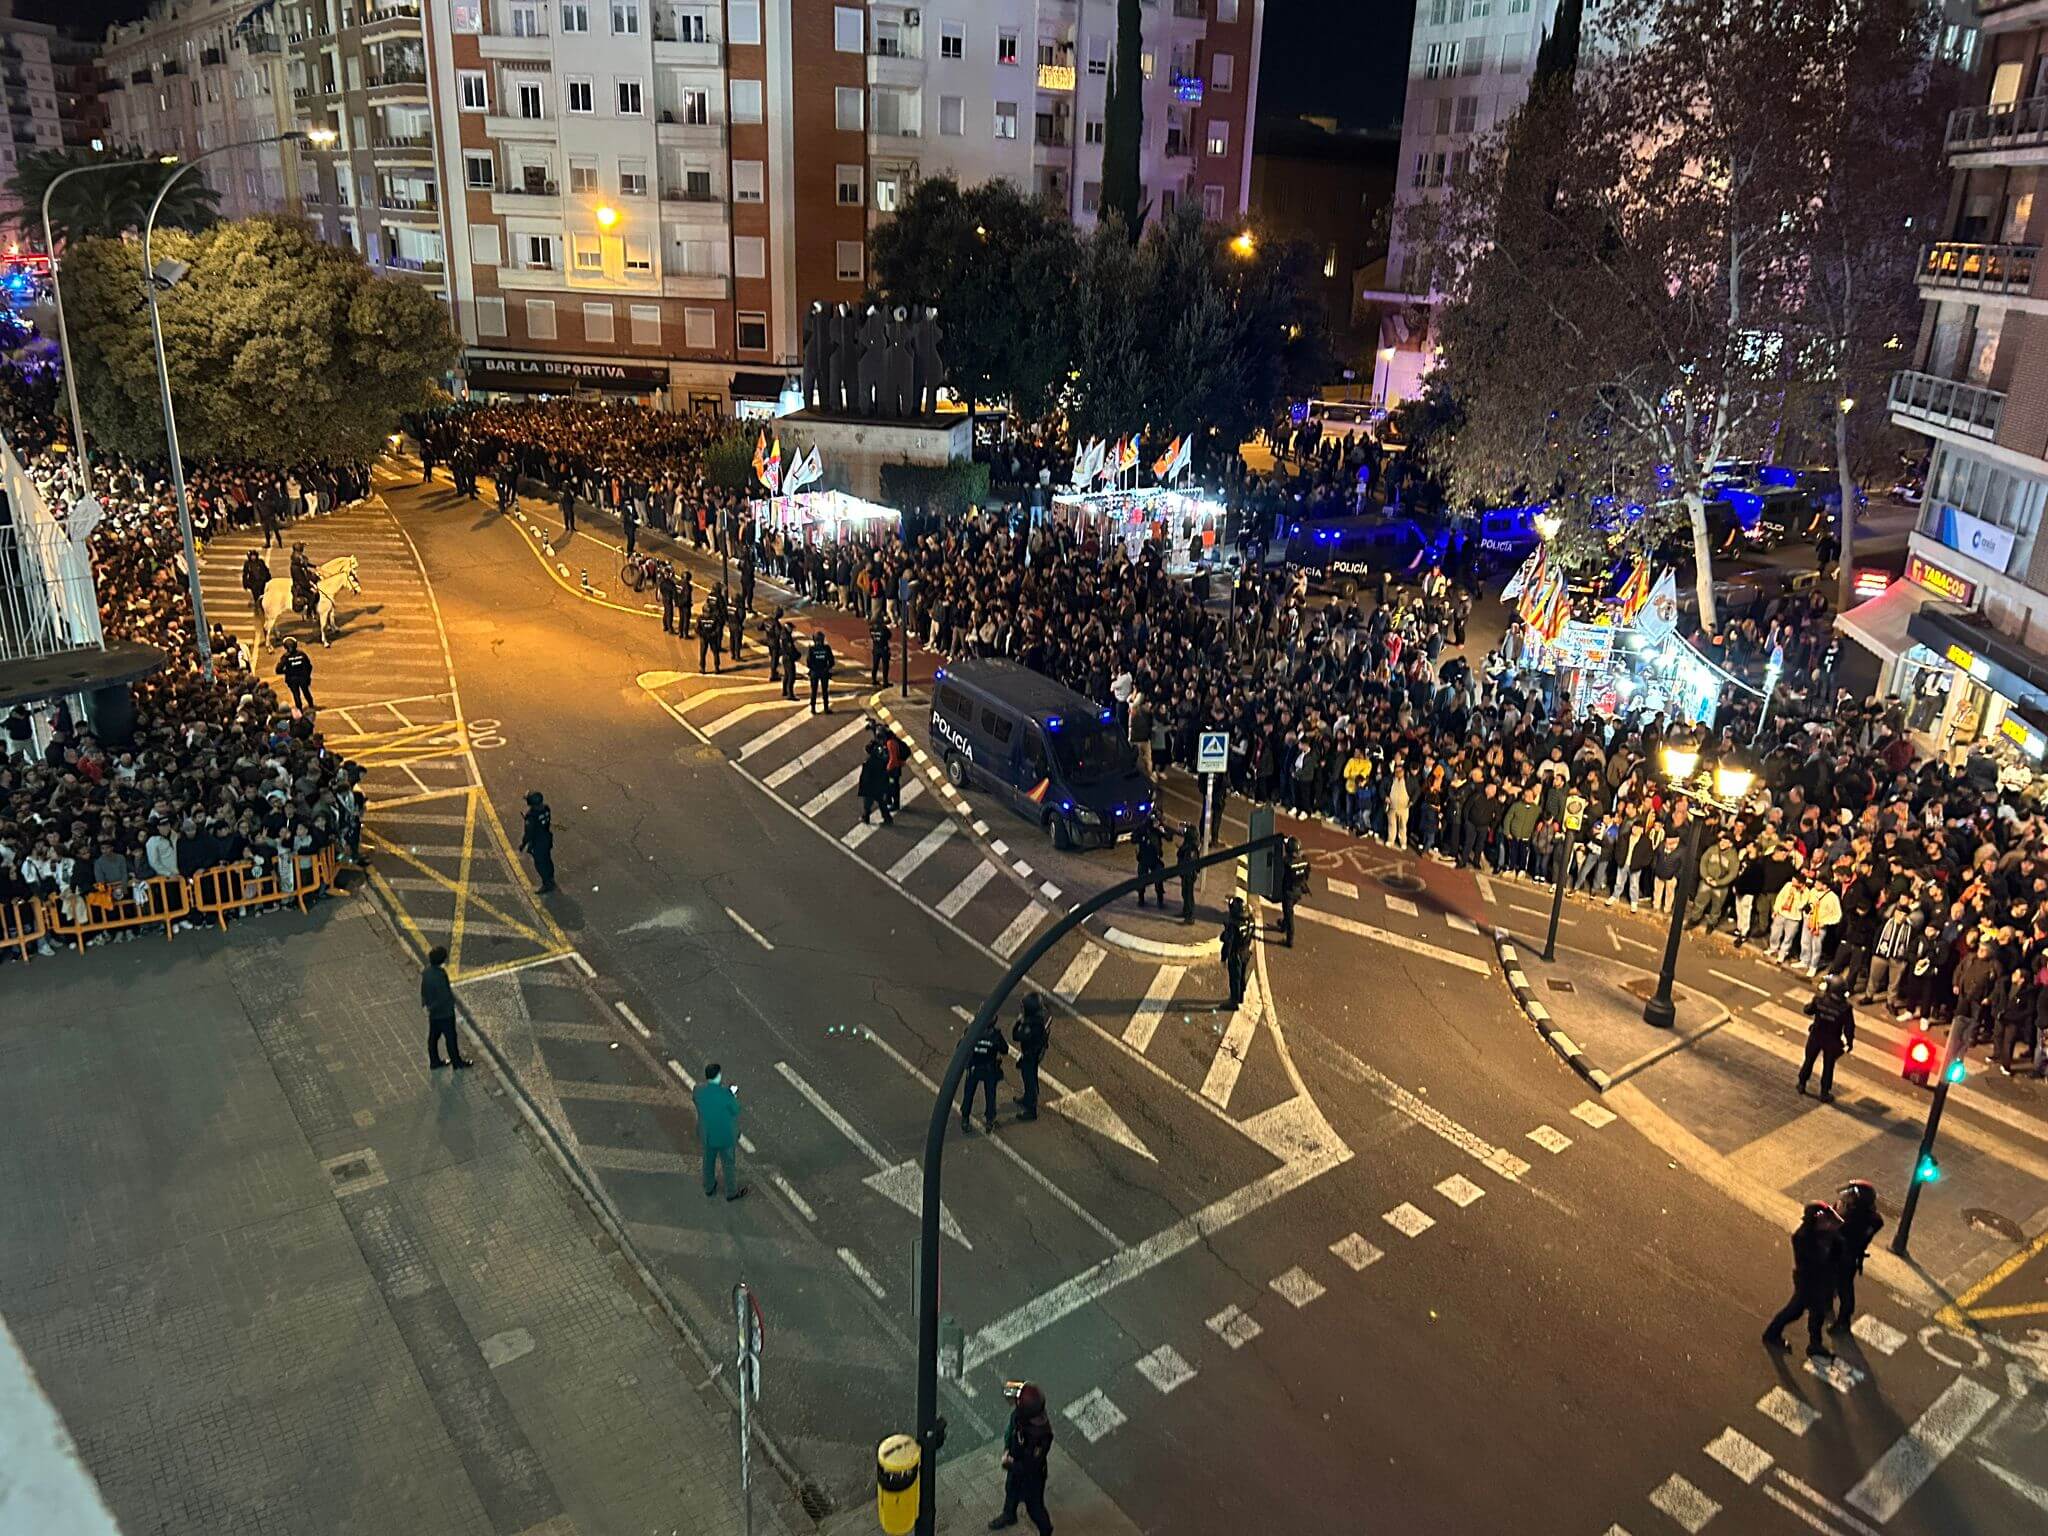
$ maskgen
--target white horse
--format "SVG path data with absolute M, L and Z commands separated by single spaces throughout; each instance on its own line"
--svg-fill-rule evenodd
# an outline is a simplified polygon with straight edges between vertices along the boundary
M 344 588 L 360 595 L 357 557 L 351 555 L 333 558 L 317 567 L 316 627 L 323 647 L 330 645 L 335 622 L 336 596 Z M 273 642 L 278 623 L 292 610 L 292 583 L 288 577 L 277 577 L 265 584 L 262 602 L 262 633 L 265 644 Z

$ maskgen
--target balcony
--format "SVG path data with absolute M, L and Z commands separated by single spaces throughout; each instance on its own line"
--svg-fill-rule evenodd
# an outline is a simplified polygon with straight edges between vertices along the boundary
M 654 55 L 656 63 L 709 68 L 722 67 L 724 60 L 724 47 L 722 39 L 712 36 L 679 35 L 676 28 L 664 18 L 657 17 L 653 31 Z
M 487 115 L 484 119 L 485 134 L 491 138 L 553 139 L 557 136 L 554 119 L 547 117 L 532 118 L 517 116 Z
M 730 277 L 722 273 L 695 274 L 682 272 L 664 272 L 662 290 L 663 297 L 684 299 L 723 300 L 730 298 Z
M 1052 122 L 1040 119 L 1035 126 L 1033 143 L 1039 147 L 1064 149 L 1071 145 L 1071 136 L 1068 124 L 1064 121 Z
M 378 194 L 378 205 L 383 211 L 396 213 L 438 215 L 439 209 L 438 196 L 430 194 L 424 195 L 403 193 L 382 189 Z
M 423 92 L 426 83 L 423 67 L 415 65 L 398 65 L 365 72 L 365 89 L 372 91 L 382 90 L 417 89 Z M 323 87 L 330 95 L 336 88 L 331 82 Z
M 1892 377 L 1889 402 L 1892 413 L 1907 424 L 1940 428 L 1989 441 L 1996 434 L 2006 396 L 2001 392 L 1958 380 L 1946 379 L 1915 371 L 1901 371 Z
M 373 155 L 379 159 L 412 160 L 432 158 L 433 140 L 431 133 L 422 132 L 414 134 L 399 134 L 377 133 L 372 138 Z
M 1180 133 L 1169 131 L 1164 141 L 1163 154 L 1167 159 L 1184 159 L 1192 157 L 1192 141 Z
M 282 39 L 274 33 L 253 33 L 241 41 L 248 53 L 254 55 L 282 53 Z
M 1069 63 L 1042 63 L 1037 66 L 1037 89 L 1049 92 L 1070 93 L 1075 89 L 1076 77 L 1074 66 Z
M 1950 114 L 1947 127 L 1946 148 L 1950 155 L 2000 155 L 2027 150 L 2026 160 L 2048 160 L 2048 96 L 2039 96 L 2004 106 L 1978 106 L 1957 108 Z
M 1179 18 L 1200 20 L 1206 18 L 1206 6 L 1203 0 L 1173 0 L 1172 9 L 1173 15 Z
M 1995 245 L 1954 242 L 1942 242 L 1923 247 L 1918 280 L 1921 287 L 2006 295 L 2023 295 L 2029 291 L 2040 247 L 2032 245 Z
M 438 259 L 409 258 L 395 255 L 386 258 L 384 264 L 388 270 L 432 276 L 442 275 L 445 269 L 443 261 Z
M 520 186 L 502 187 L 490 193 L 491 212 L 498 216 L 535 216 L 561 211 L 561 200 L 558 183 L 546 181 L 537 188 Z
M 499 27 L 480 35 L 477 40 L 479 56 L 488 59 L 548 60 L 552 58 L 552 40 L 544 31 L 538 35 L 513 33 L 509 27 Z
M 417 0 L 388 0 L 373 10 L 366 10 L 360 19 L 361 39 L 367 44 L 381 37 L 404 36 L 418 36 L 421 29 L 421 7 Z
M 664 145 L 707 150 L 722 148 L 726 142 L 726 127 L 722 121 L 687 121 L 684 114 L 663 110 L 657 117 L 657 143 Z

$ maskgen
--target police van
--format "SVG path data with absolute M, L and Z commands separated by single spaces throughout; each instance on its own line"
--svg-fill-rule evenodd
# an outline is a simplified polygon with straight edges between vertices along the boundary
M 956 788 L 986 788 L 1047 830 L 1058 848 L 1108 846 L 1132 832 L 1152 811 L 1154 792 L 1116 721 L 1115 712 L 1011 660 L 965 660 L 936 673 L 929 742 Z
M 1441 540 L 1432 539 L 1413 519 L 1349 518 L 1321 524 L 1297 524 L 1292 527 L 1286 561 L 1307 571 L 1312 580 L 1347 601 L 1384 574 L 1394 584 L 1416 581 L 1441 551 Z

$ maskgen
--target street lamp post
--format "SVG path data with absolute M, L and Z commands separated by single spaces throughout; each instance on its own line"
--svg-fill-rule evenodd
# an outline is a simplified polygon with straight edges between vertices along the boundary
M 1687 733 L 1668 738 L 1661 748 L 1663 776 L 1691 802 L 1730 813 L 1745 801 L 1756 776 L 1753 766 L 1739 750 L 1722 759 L 1715 769 L 1711 783 L 1693 783 L 1701 755 L 1698 735 Z M 1690 905 L 1699 870 L 1701 817 L 1696 814 L 1687 814 L 1679 882 L 1674 893 L 1669 926 L 1655 994 L 1645 1002 L 1642 1018 L 1651 1026 L 1665 1029 L 1674 1028 L 1676 1012 L 1672 995 L 1685 915 Z
M 165 431 L 190 599 L 192 604 L 196 650 L 202 676 L 211 683 L 213 667 L 188 498 L 176 426 L 158 298 L 159 286 L 172 286 L 175 278 L 160 284 L 152 253 L 153 226 L 162 203 L 173 186 L 205 160 L 219 154 L 276 143 L 300 142 L 329 143 L 335 138 L 332 130 L 293 130 L 286 133 L 219 146 L 185 162 L 165 180 L 150 207 L 143 230 L 143 267 Z

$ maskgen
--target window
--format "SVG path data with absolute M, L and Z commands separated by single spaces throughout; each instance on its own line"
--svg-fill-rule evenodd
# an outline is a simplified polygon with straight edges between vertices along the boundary
M 1443 72 L 1446 79 L 1459 73 L 1463 45 L 1461 41 L 1453 41 L 1444 45 L 1444 59 Z
M 1229 152 L 1229 120 L 1212 120 L 1208 125 L 1206 141 L 1206 153 L 1212 157 L 1225 157 Z
M 731 165 L 732 183 L 732 198 L 735 203 L 759 204 L 764 201 L 764 163 L 757 160 L 734 160 Z
M 582 318 L 585 341 L 595 343 L 601 342 L 608 343 L 614 340 L 614 312 L 611 303 L 593 303 L 587 302 L 582 305 Z
M 507 333 L 506 301 L 501 297 L 484 297 L 476 300 L 476 326 L 479 337 L 505 337 Z
M 836 169 L 837 201 L 840 206 L 861 206 L 864 201 L 864 168 L 856 164 L 840 164 Z
M 560 9 L 561 31 L 565 34 L 575 33 L 580 34 L 589 33 L 589 7 L 585 0 L 563 0 Z
M 657 305 L 636 304 L 629 306 L 630 336 L 632 344 L 638 346 L 659 346 L 661 342 L 661 308 Z
M 765 240 L 758 236 L 736 236 L 733 242 L 734 276 L 745 279 L 759 279 L 765 277 Z
M 1444 179 L 1447 161 L 1446 154 L 1439 152 L 1430 156 L 1429 176 L 1428 185 L 1433 188 L 1441 186 Z
M 836 266 L 838 281 L 860 283 L 864 277 L 864 243 L 857 240 L 841 240 L 836 242 Z
M 1527 14 L 1530 9 L 1530 0 L 1506 0 L 1505 9 L 1505 15 L 1516 15 Z
M 569 188 L 572 194 L 588 194 L 598 191 L 598 163 L 595 157 L 580 157 L 571 157 L 569 164 Z
M 648 193 L 648 182 L 645 162 L 637 159 L 631 160 L 622 159 L 619 163 L 620 196 L 625 197 L 645 197 Z
M 555 240 L 552 235 L 530 234 L 525 237 L 526 243 L 526 258 L 524 265 L 530 269 L 543 270 L 553 270 L 555 266 Z
M 834 6 L 834 26 L 835 52 L 859 54 L 865 52 L 864 31 L 864 15 L 861 9 L 849 6 Z
M 1327 248 L 1322 267 L 1322 274 L 1327 279 L 1334 278 L 1337 274 L 1338 249 L 1333 245 Z
M 997 101 L 994 106 L 994 136 L 999 140 L 1014 139 L 1016 135 L 1017 104 L 1013 102 Z
M 1439 78 L 1442 72 L 1442 45 L 1438 43 L 1431 43 L 1426 46 L 1424 62 L 1424 78 L 1431 80 Z
M 468 152 L 464 153 L 465 181 L 469 188 L 479 190 L 491 190 L 495 184 L 495 160 L 490 154 Z
M 639 0 L 611 0 L 611 30 L 614 35 L 635 36 L 640 33 L 640 17 Z
M 686 167 L 684 174 L 684 192 L 687 199 L 692 201 L 707 202 L 712 200 L 712 181 L 709 169 L 701 167 Z
M 895 212 L 899 205 L 900 193 L 900 184 L 896 176 L 877 176 L 874 183 L 874 205 L 877 210 L 883 212 Z
M 1239 10 L 1238 0 L 1215 0 L 1215 21 L 1221 24 L 1233 24 L 1238 20 Z
M 679 103 L 681 110 L 681 119 L 684 123 L 695 126 L 703 126 L 711 123 L 708 92 L 700 88 L 685 88 L 680 93 Z
M 1141 74 L 1144 79 L 1149 80 L 1153 77 L 1156 65 L 1155 53 L 1151 50 L 1147 49 L 1140 52 L 1140 66 Z
M 1499 68 L 1502 74 L 1520 74 L 1525 67 L 1529 50 L 1529 33 L 1523 32 L 1511 34 L 1503 38 L 1500 45 Z
M 1468 0 L 1467 15 L 1472 20 L 1477 21 L 1486 19 L 1491 14 L 1491 0 Z
M 1225 92 L 1232 90 L 1234 83 L 1234 56 L 1227 53 L 1217 53 L 1211 59 L 1210 84 L 1216 91 Z
M 685 347 L 692 350 L 712 350 L 716 344 L 716 316 L 714 310 L 699 308 L 686 308 L 684 312 Z
M 1426 186 L 1426 171 L 1428 156 L 1424 153 L 1417 153 L 1414 158 L 1410 184 L 1412 188 L 1420 189 Z
M 1011 27 L 1000 30 L 997 43 L 996 58 L 999 65 L 1015 66 L 1019 60 L 1019 32 Z
M 863 130 L 865 125 L 865 91 L 860 87 L 835 86 L 835 126 L 839 131 L 856 132 Z
M 1446 134 L 1452 131 L 1452 127 L 1455 107 L 1454 98 L 1448 97 L 1438 97 L 1434 104 L 1435 133 Z
M 538 4 L 514 4 L 509 7 L 510 32 L 512 36 L 522 38 L 537 38 L 545 35 L 542 13 Z
M 1465 39 L 1463 46 L 1461 73 L 1466 76 L 1478 76 L 1484 68 L 1486 40 L 1484 36 L 1475 36 Z
M 1467 95 L 1457 98 L 1455 132 L 1468 133 L 1475 131 L 1477 123 L 1477 111 L 1479 99 L 1476 95 Z
M 1084 144 L 1092 146 L 1101 146 L 1105 141 L 1105 122 L 1103 118 L 1090 116 L 1084 121 Z
M 1107 37 L 1098 35 L 1089 37 L 1086 42 L 1086 73 L 1097 78 L 1107 76 L 1109 49 Z
M 565 77 L 566 110 L 572 114 L 591 114 L 594 110 L 592 81 L 587 77 Z
M 483 71 L 460 70 L 458 76 L 461 110 L 469 112 L 487 112 L 489 105 L 487 78 Z
M 955 96 L 945 96 L 940 97 L 939 131 L 942 136 L 961 136 L 964 131 L 963 97 Z
M 1220 218 L 1224 210 L 1224 190 L 1220 185 L 1206 184 L 1202 187 L 1202 203 L 1205 216 L 1211 218 Z
M 759 80 L 735 79 L 730 82 L 730 113 L 732 122 L 743 124 L 759 124 L 762 120 L 762 84 Z
M 469 232 L 470 258 L 473 264 L 494 267 L 501 265 L 500 230 L 496 224 L 473 224 Z
M 652 272 L 652 257 L 651 246 L 645 240 L 630 238 L 625 242 L 624 269 L 628 274 L 646 275 Z
M 759 0 L 728 0 L 727 13 L 728 42 L 735 45 L 754 46 L 761 43 L 761 14 Z
M 1085 180 L 1082 189 L 1082 207 L 1084 212 L 1094 213 L 1099 211 L 1101 195 L 1101 182 L 1093 180 Z
M 1448 13 L 1446 19 L 1449 24 L 1458 24 L 1463 21 L 1465 12 L 1465 0 L 1449 0 Z
M 736 315 L 737 347 L 743 351 L 765 351 L 767 347 L 767 324 L 765 312 L 741 312 Z
M 615 82 L 619 116 L 639 116 L 643 114 L 642 82 L 637 79 L 622 79 Z
M 574 267 L 578 272 L 601 273 L 603 269 L 602 251 L 599 236 L 574 233 L 571 237 Z
M 538 120 L 544 116 L 542 90 L 540 82 L 520 82 L 517 87 L 518 114 L 523 120 Z
M 702 10 L 685 10 L 673 12 L 671 19 L 677 42 L 702 44 L 707 41 L 707 19 Z
M 961 21 L 945 20 L 941 24 L 940 57 L 946 60 L 960 60 L 964 58 L 965 46 L 965 26 Z
M 524 302 L 527 334 L 532 339 L 551 340 L 556 338 L 555 305 L 552 299 L 530 299 Z

